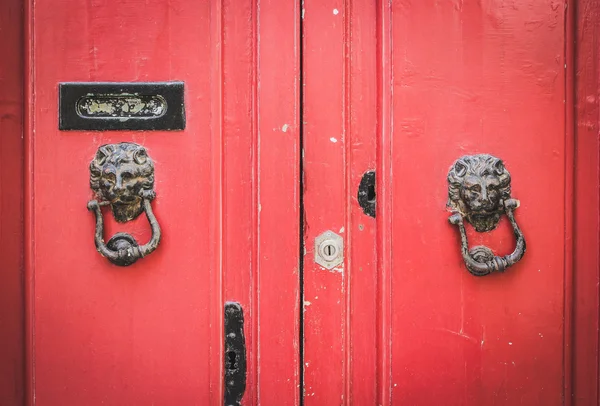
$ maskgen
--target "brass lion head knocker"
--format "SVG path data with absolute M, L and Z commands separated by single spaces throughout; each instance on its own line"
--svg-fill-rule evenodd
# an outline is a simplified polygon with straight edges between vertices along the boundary
M 94 211 L 96 219 L 95 244 L 99 253 L 114 264 L 121 266 L 128 266 L 154 251 L 160 242 L 161 234 L 160 227 L 152 211 L 151 202 L 156 196 L 154 189 L 154 165 L 145 148 L 134 143 L 104 144 L 98 150 L 90 165 L 90 187 L 95 192 L 96 200 L 91 200 L 87 206 L 89 211 Z M 132 235 L 125 233 L 117 233 L 105 244 L 103 236 L 103 218 L 101 208 L 105 205 L 109 205 L 117 222 L 126 222 L 136 218 L 144 211 L 151 226 L 152 236 L 147 244 L 140 246 Z
M 526 246 L 523 234 L 519 228 L 514 217 L 514 210 L 519 207 L 519 201 L 511 197 L 511 176 L 500 159 L 488 154 L 479 154 L 462 157 L 455 162 L 449 170 L 448 179 L 449 186 L 447 207 L 453 213 L 449 219 L 451 223 L 458 226 L 461 236 L 461 252 L 467 268 L 473 275 L 482 276 L 495 271 L 501 272 L 521 259 L 525 252 Z M 465 218 L 479 232 L 485 232 L 493 230 L 497 226 L 502 214 L 506 214 L 512 226 L 517 241 L 515 250 L 510 254 L 503 257 L 495 256 L 490 248 L 483 246 L 478 246 L 469 250 L 464 223 Z

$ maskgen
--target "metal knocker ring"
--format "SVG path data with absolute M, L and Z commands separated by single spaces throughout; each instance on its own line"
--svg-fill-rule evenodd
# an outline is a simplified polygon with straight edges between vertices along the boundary
M 87 209 L 95 213 L 96 223 L 94 238 L 96 248 L 101 255 L 105 257 L 112 263 L 119 266 L 128 266 L 153 252 L 157 247 L 161 238 L 161 229 L 151 207 L 151 202 L 155 197 L 154 186 L 154 167 L 152 161 L 143 147 L 133 143 L 106 144 L 99 148 L 95 157 L 90 164 L 90 185 L 97 198 L 88 202 Z M 149 242 L 140 246 L 132 235 L 125 233 L 117 233 L 105 244 L 104 239 L 104 224 L 101 206 L 110 206 L 117 222 L 125 222 L 135 219 L 144 211 L 151 227 L 152 236 Z
M 510 197 L 511 187 L 511 178 L 503 163 L 499 158 L 486 154 L 464 156 L 455 162 L 448 173 L 449 193 L 448 207 L 452 214 L 449 218 L 450 223 L 458 226 L 461 237 L 461 253 L 468 271 L 475 276 L 483 276 L 495 272 L 503 272 L 522 258 L 526 250 L 525 238 L 514 217 L 514 210 L 519 207 L 519 201 Z M 468 241 L 464 224 L 465 218 L 479 232 L 485 232 L 493 230 L 498 224 L 501 214 L 506 214 L 511 224 L 516 240 L 516 247 L 511 254 L 504 256 L 495 256 L 490 248 L 483 246 L 477 246 L 469 250 Z

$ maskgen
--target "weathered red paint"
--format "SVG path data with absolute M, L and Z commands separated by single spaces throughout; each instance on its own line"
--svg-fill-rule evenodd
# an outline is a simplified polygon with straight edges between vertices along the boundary
M 595 114 L 586 135 L 575 129 L 575 75 L 573 42 L 577 27 L 588 33 L 585 56 L 579 56 L 578 63 L 585 62 L 587 76 L 597 74 L 597 57 L 590 62 L 590 54 L 596 51 L 597 7 L 583 1 L 577 14 L 572 3 L 558 1 L 508 5 L 490 1 L 439 2 L 425 1 L 361 2 L 305 2 L 305 193 L 306 213 L 305 300 L 312 302 L 305 309 L 305 403 L 310 404 L 379 404 L 534 405 L 585 404 L 597 398 L 598 167 L 597 102 L 597 76 L 578 86 L 586 96 L 578 96 L 580 114 Z M 464 154 L 488 152 L 504 159 L 513 177 L 513 195 L 523 203 L 516 215 L 529 243 L 525 259 L 503 274 L 476 279 L 467 272 L 460 258 L 457 231 L 448 224 L 446 174 L 453 161 Z M 377 243 L 377 261 L 364 268 L 354 260 L 373 252 L 373 246 L 347 243 L 345 264 L 334 274 L 312 263 L 314 237 L 326 230 L 343 226 L 357 234 L 355 221 L 367 224 Z M 353 133 L 360 123 L 377 116 L 378 218 L 375 225 L 358 211 L 354 194 L 358 184 L 353 172 L 366 169 L 347 152 L 374 148 Z M 485 235 L 470 233 L 471 245 L 485 244 L 504 254 L 512 250 L 515 241 L 505 219 L 497 230 Z M 377 338 L 377 356 L 366 350 L 359 359 L 351 348 Z M 376 72 L 364 68 L 372 49 L 378 49 Z M 366 75 L 377 88 L 376 102 L 371 102 L 371 88 L 360 87 Z M 365 272 L 378 277 L 376 294 L 362 278 Z M 370 312 L 377 303 L 377 317 L 361 319 L 361 312 Z M 350 381 L 361 373 L 361 392 Z M 327 143 L 341 133 L 341 146 Z M 375 380 L 366 365 L 377 365 Z M 378 25 L 369 30 L 376 13 Z M 584 316 L 594 321 L 583 326 Z M 577 16 L 586 26 L 575 25 Z
M 304 392 L 306 405 L 331 405 L 346 401 L 355 404 L 374 404 L 376 394 L 375 379 L 376 339 L 375 330 L 365 331 L 362 326 L 370 326 L 376 317 L 376 303 L 374 299 L 377 285 L 375 237 L 375 219 L 365 215 L 357 202 L 357 189 L 364 172 L 375 169 L 376 119 L 377 88 L 373 84 L 376 73 L 376 49 L 372 40 L 376 29 L 376 13 L 372 1 L 354 1 L 352 8 L 345 7 L 338 1 L 320 1 L 305 1 L 303 64 L 304 92 L 303 107 L 305 235 L 304 280 Z M 328 271 L 315 263 L 314 238 L 329 229 L 344 238 L 346 255 L 344 265 Z
M 224 299 L 240 301 L 248 310 L 246 321 L 246 339 L 248 351 L 248 377 L 244 405 L 257 404 L 259 399 L 264 404 L 298 404 L 299 390 L 299 212 L 299 61 L 298 32 L 299 7 L 292 2 L 261 1 L 260 10 L 256 1 L 232 1 L 224 2 L 223 15 L 223 107 L 225 111 L 223 129 L 224 184 L 223 199 Z M 279 51 L 274 53 L 272 41 L 276 38 Z
M 573 328 L 571 341 L 572 371 L 570 378 L 573 406 L 584 406 L 590 404 L 600 405 L 599 378 L 599 323 L 600 319 L 599 304 L 600 226 L 600 198 L 599 194 L 600 176 L 600 111 L 599 107 L 600 85 L 600 3 L 593 0 L 580 0 L 574 4 L 570 3 L 572 14 L 570 15 L 574 30 L 569 42 L 572 46 L 571 73 L 575 82 L 574 94 L 574 145 L 575 149 L 574 164 L 574 186 L 573 255 L 572 324 Z
M 27 165 L 31 169 L 26 224 L 28 232 L 27 265 L 29 296 L 29 404 L 50 405 L 223 404 L 223 306 L 227 299 L 244 305 L 249 362 L 246 404 L 287 399 L 288 404 L 298 404 L 299 274 L 299 194 L 298 35 L 299 6 L 290 2 L 235 2 L 145 1 L 85 2 L 65 0 L 30 2 L 29 108 Z M 129 268 L 116 268 L 98 255 L 93 244 L 93 217 L 85 208 L 90 197 L 88 164 L 99 144 L 131 140 L 144 145 L 155 162 L 157 197 L 153 204 L 164 235 L 158 250 Z M 162 81 L 179 80 L 185 81 L 187 126 L 182 132 L 60 132 L 57 128 L 57 84 L 62 81 Z M 132 232 L 142 241 L 150 233 L 144 219 L 117 225 L 109 215 L 107 236 L 119 230 Z
M 299 2 L 258 1 L 154 1 L 79 2 L 72 0 L 26 2 L 26 43 L 22 45 L 19 1 L 0 3 L 2 25 L 0 172 L 1 271 L 0 405 L 28 405 L 165 404 L 223 404 L 222 308 L 224 300 L 237 300 L 245 307 L 249 380 L 243 404 L 299 404 L 301 392 L 307 405 L 335 404 L 600 405 L 598 363 L 600 217 L 599 60 L 600 5 L 593 0 L 518 3 L 405 1 L 304 1 L 304 11 Z M 84 209 L 90 196 L 87 166 L 98 144 L 130 140 L 145 145 L 157 163 L 156 212 L 166 235 L 158 251 L 128 269 L 117 269 L 96 254 L 92 242 L 93 216 Z M 503 274 L 476 279 L 467 273 L 459 257 L 457 231 L 447 223 L 445 175 L 453 159 L 470 152 L 490 152 L 504 159 L 513 177 L 513 194 L 523 204 L 516 214 L 529 243 L 526 258 Z M 185 80 L 188 126 L 184 132 L 62 133 L 57 130 L 57 82 L 71 80 Z M 346 238 L 345 265 L 329 272 L 314 264 L 313 239 L 328 228 Z M 364 216 L 355 196 L 363 172 L 377 168 L 378 218 Z M 483 243 L 501 251 L 510 251 L 515 241 L 505 222 L 489 236 L 471 235 L 471 244 Z M 299 223 L 301 184 L 304 189 L 304 304 L 300 310 Z M 118 226 L 110 221 L 107 233 L 128 229 L 144 240 L 150 232 L 144 221 Z M 24 257 L 27 295 L 24 344 L 21 282 Z M 25 154 L 21 145 L 22 92 L 26 96 Z M 304 184 L 299 177 L 301 119 L 304 133 Z M 300 74 L 303 82 L 303 112 L 300 116 Z M 302 311 L 304 337 L 299 337 Z
M 457 404 L 533 404 L 556 405 L 563 403 L 565 288 L 568 266 L 565 250 L 571 237 L 565 206 L 566 163 L 574 152 L 567 148 L 565 129 L 565 9 L 563 3 L 536 2 L 528 8 L 503 8 L 491 2 L 438 5 L 434 14 L 426 2 L 399 3 L 393 13 L 394 142 L 392 147 L 393 199 L 404 198 L 392 208 L 393 274 L 391 283 L 393 315 L 392 326 L 392 400 L 396 402 L 438 404 L 449 398 Z M 454 159 L 470 152 L 488 152 L 503 158 L 513 177 L 513 195 L 522 202 L 516 215 L 530 245 L 523 260 L 504 274 L 475 279 L 465 271 L 459 255 L 456 231 L 446 223 L 448 215 L 443 206 L 448 187 L 444 176 Z M 505 221 L 495 233 L 472 235 L 472 245 L 487 245 L 504 254 L 511 251 L 515 241 Z M 430 382 L 424 387 L 424 376 L 430 376 Z
M 0 90 L 0 276 L 0 405 L 22 405 L 24 398 L 24 335 L 23 248 L 23 139 L 23 12 L 22 3 L 18 0 L 8 0 L 0 2 Z

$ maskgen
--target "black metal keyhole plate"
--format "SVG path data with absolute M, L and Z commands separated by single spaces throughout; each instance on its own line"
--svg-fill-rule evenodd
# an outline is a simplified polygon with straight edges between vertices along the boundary
M 224 331 L 225 332 L 224 375 L 225 383 L 224 406 L 240 406 L 246 387 L 246 354 L 245 341 L 243 329 L 244 319 L 242 306 L 236 302 L 225 302 L 225 308 Z
M 358 190 L 358 202 L 364 213 L 369 216 L 375 218 L 376 214 L 376 173 L 374 170 L 370 170 L 365 172 L 361 180 Z

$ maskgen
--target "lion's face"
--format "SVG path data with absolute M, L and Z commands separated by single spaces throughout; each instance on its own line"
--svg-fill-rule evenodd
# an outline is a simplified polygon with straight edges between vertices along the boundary
M 500 159 L 486 154 L 481 154 L 470 156 L 465 156 L 456 161 L 450 169 L 448 176 L 449 188 L 449 196 L 448 207 L 452 210 L 460 213 L 474 226 L 477 231 L 490 231 L 496 227 L 504 209 L 503 202 L 510 197 L 510 175 Z
M 108 144 L 100 147 L 90 165 L 90 184 L 97 196 L 98 200 L 110 202 L 116 221 L 123 222 L 135 218 L 143 211 L 142 198 L 152 199 L 154 195 L 153 189 L 154 179 L 154 169 L 152 161 L 143 147 L 130 143 L 121 143 L 119 144 Z

